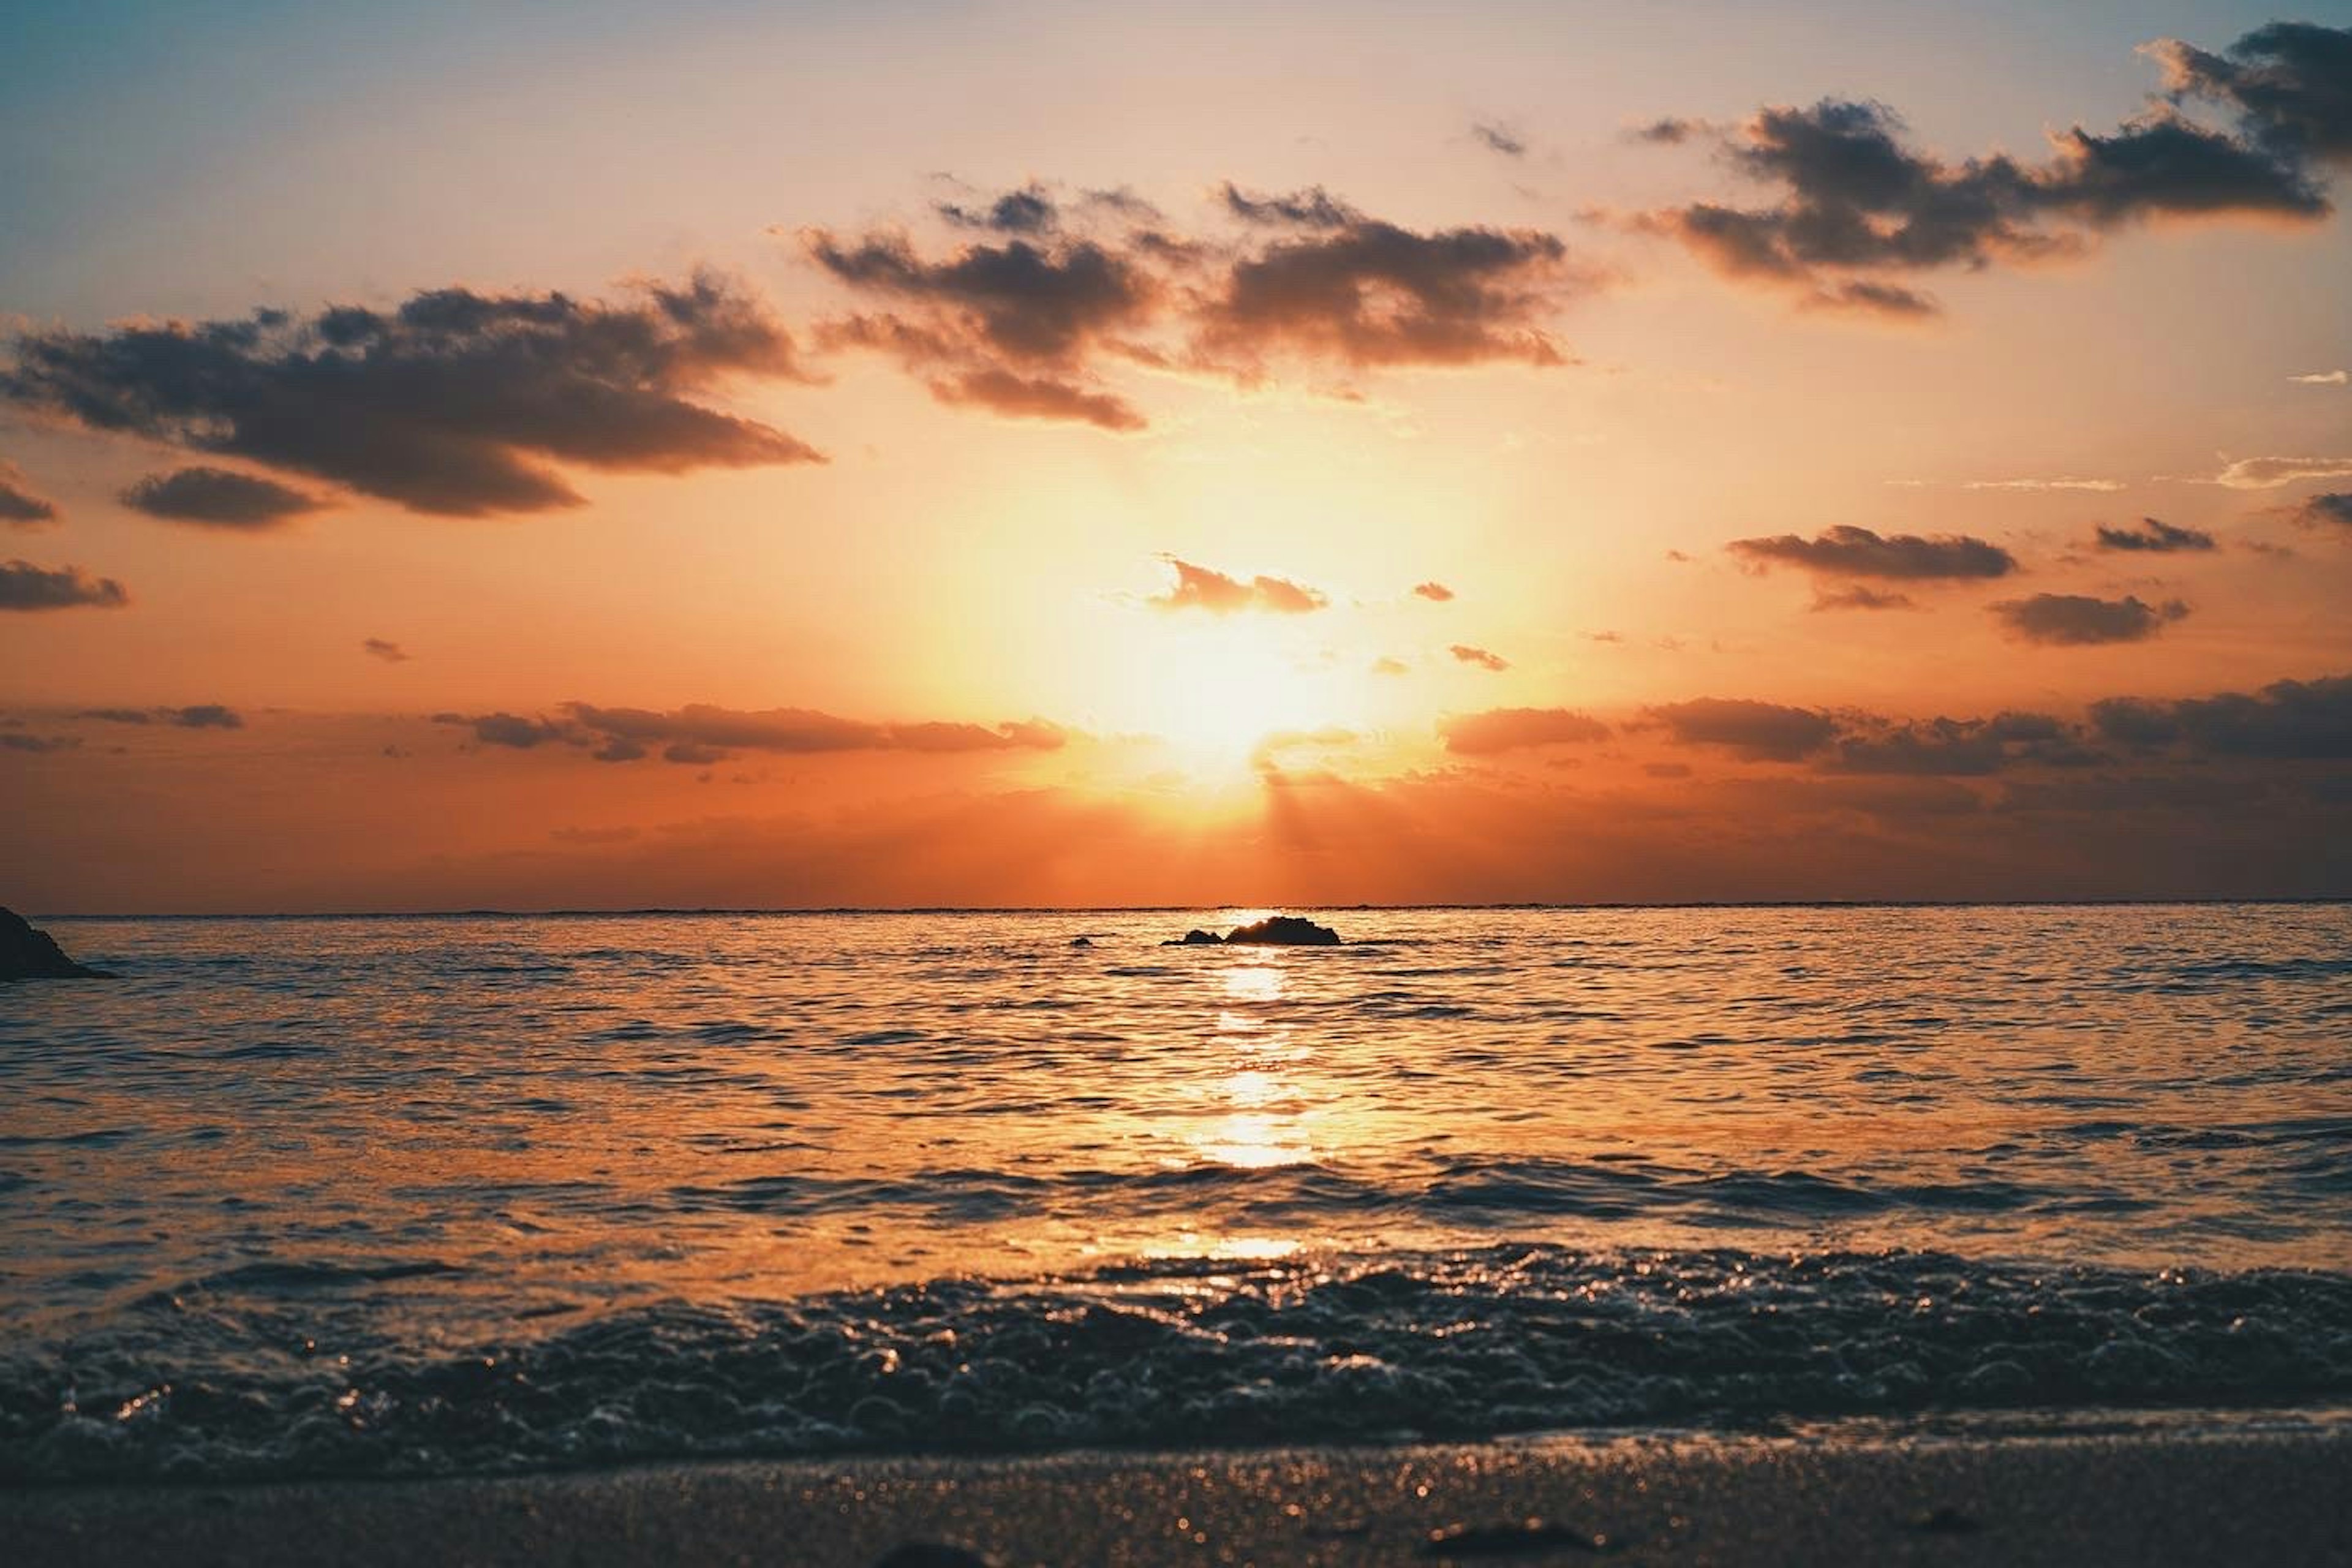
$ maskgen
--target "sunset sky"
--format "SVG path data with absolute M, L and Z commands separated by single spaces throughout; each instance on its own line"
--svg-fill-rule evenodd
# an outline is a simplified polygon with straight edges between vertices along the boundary
M 2352 895 L 2352 14 L 2212 5 L 83 5 L 23 8 L 0 70 L 0 902 L 36 912 Z

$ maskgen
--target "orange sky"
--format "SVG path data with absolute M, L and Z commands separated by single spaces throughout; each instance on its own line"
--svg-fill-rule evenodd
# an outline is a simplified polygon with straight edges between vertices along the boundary
M 1912 16 L 1833 5 L 1692 10 L 1653 26 L 1605 7 L 1217 11 L 1118 21 L 1044 5 L 751 13 L 715 4 L 664 18 L 596 6 L 559 39 L 520 12 L 422 9 L 408 31 L 268 7 L 200 27 L 166 8 L 42 24 L 1 120 L 0 202 L 34 218 L 0 238 L 0 901 L 42 912 L 345 909 L 2352 895 L 2352 269 L 2342 88 L 2352 32 L 2191 5 L 2156 28 L 2105 6 Z

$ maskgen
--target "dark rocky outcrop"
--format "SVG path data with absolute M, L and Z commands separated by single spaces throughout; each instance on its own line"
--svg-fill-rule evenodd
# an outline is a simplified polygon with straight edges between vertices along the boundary
M 1197 929 L 1189 931 L 1182 939 L 1164 942 L 1162 945 L 1210 945 L 1223 944 L 1326 946 L 1341 945 L 1342 940 L 1336 931 L 1297 916 L 1280 915 L 1234 929 L 1222 939 L 1212 932 Z
M 111 978 L 105 973 L 79 964 L 68 958 L 52 938 L 30 925 L 22 917 L 0 908 L 0 982 L 49 978 Z

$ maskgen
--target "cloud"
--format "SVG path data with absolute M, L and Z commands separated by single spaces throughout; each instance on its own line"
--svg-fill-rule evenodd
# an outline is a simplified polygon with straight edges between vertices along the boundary
M 2241 489 L 2275 489 L 2307 479 L 2327 479 L 2352 476 L 2352 456 L 2330 457 L 2271 457 L 2240 459 L 2227 463 L 2210 482 L 2228 488 Z
M 658 745 L 666 761 L 694 766 L 721 761 L 744 749 L 797 754 L 864 751 L 889 751 L 938 753 L 1059 749 L 1068 737 L 1059 727 L 1033 721 L 989 726 L 959 722 L 876 723 L 793 708 L 750 711 L 698 703 L 667 711 L 572 702 L 563 710 L 586 743 L 599 744 L 599 761 L 636 761 Z
M 2260 142 L 2283 158 L 2352 163 L 2352 31 L 2298 22 L 2273 22 L 2242 36 L 2220 57 L 2170 37 L 2147 46 L 2146 51 L 2164 66 L 2167 88 L 2177 99 L 2196 98 L 2221 103 L 2234 110 Z
M 81 743 L 78 737 L 60 735 L 46 737 L 11 731 L 0 732 L 0 751 L 9 751 L 31 754 L 47 753 L 75 749 Z
M 58 510 L 53 502 L 31 490 L 23 471 L 6 459 L 0 459 L 0 521 L 19 528 L 36 528 L 58 521 Z
M 1960 488 L 1970 490 L 2052 491 L 2085 491 L 2105 493 L 2119 491 L 2126 488 L 2123 481 L 2099 478 L 2060 477 L 2056 478 L 2020 478 L 1964 481 Z
M 152 516 L 235 531 L 264 531 L 325 506 L 320 499 L 274 481 L 214 467 L 194 466 L 163 475 L 149 475 L 121 492 L 119 499 L 127 506 Z
M 1376 675 L 1392 677 L 1403 676 L 1410 672 L 1410 666 L 1403 661 L 1390 656 L 1382 656 L 1375 658 L 1370 667 L 1370 672 Z
M 2090 709 L 2091 725 L 2105 740 L 2144 750 L 2168 750 L 2198 759 L 2326 760 L 2352 758 L 2352 675 L 2274 682 L 2252 695 L 2225 692 L 2207 698 L 2164 700 L 2126 698 L 2095 702 Z
M 528 719 L 503 710 L 479 715 L 467 715 L 452 712 L 437 712 L 431 717 L 435 723 L 456 725 L 471 729 L 477 743 L 527 751 L 551 742 L 578 743 L 578 738 L 564 728 L 541 718 Z
M 980 349 L 1024 363 L 1069 366 L 1105 334 L 1145 321 L 1159 302 L 1160 283 L 1134 260 L 1090 239 L 1045 244 L 1023 238 L 965 247 L 942 262 L 925 262 L 902 235 L 877 234 L 852 242 L 819 228 L 803 236 L 809 257 L 838 280 L 862 291 L 896 297 L 926 312 L 930 343 L 949 352 Z
M 561 293 L 485 294 L 458 287 L 418 293 L 391 311 L 341 305 L 307 318 L 264 309 L 243 320 L 121 325 L 97 335 L 58 330 L 18 336 L 13 363 L 0 373 L 0 399 L 86 428 L 163 442 L 331 480 L 419 512 L 464 516 L 534 511 L 583 504 L 551 462 L 614 471 L 676 473 L 699 468 L 819 462 L 822 455 L 783 432 L 688 400 L 730 376 L 799 377 L 791 338 L 755 298 L 712 274 L 699 273 L 682 284 L 646 283 L 618 304 L 579 300 Z
M 1440 603 L 1451 601 L 1456 597 L 1455 593 L 1444 584 L 1434 581 L 1426 581 L 1415 585 L 1411 592 L 1417 596 L 1432 602 Z
M 1226 212 L 1250 225 L 1330 229 L 1347 228 L 1366 220 L 1355 208 L 1335 198 L 1319 185 L 1286 195 L 1249 195 L 1227 181 L 1218 192 Z
M 105 722 L 130 725 L 169 724 L 188 729 L 244 729 L 244 718 L 235 710 L 222 704 L 200 704 L 184 707 L 160 707 L 145 709 L 104 708 L 81 710 L 76 717 Z
M 1505 708 L 1442 719 L 1437 726 L 1446 750 L 1463 755 L 1489 755 L 1513 750 L 1560 744 L 1584 744 L 1606 740 L 1612 733 L 1606 724 L 1582 712 L 1566 709 Z
M 1255 374 L 1267 352 L 1284 351 L 1362 368 L 1407 365 L 1455 366 L 1503 361 L 1553 367 L 1569 362 L 1538 322 L 1553 310 L 1570 279 L 1565 246 L 1541 231 L 1465 227 L 1422 233 L 1366 217 L 1280 239 L 1233 263 L 1222 287 L 1199 308 L 1194 346 L 1202 359 L 1244 376 Z
M 2113 601 L 2075 595 L 2041 594 L 2024 599 L 1998 602 L 1990 607 L 2011 636 L 2021 641 L 2050 646 L 2083 646 L 2146 640 L 2158 635 L 2165 624 L 2186 617 L 2190 607 L 2177 599 L 2153 606 L 2133 596 Z
M 2309 527 L 2338 527 L 2352 529 L 2352 492 L 2328 492 L 2315 495 L 2308 499 L 2296 511 L 2296 521 Z
M 2338 369 L 2330 372 L 2302 374 L 2291 375 L 2287 378 L 2290 382 L 2302 384 L 2342 386 L 2352 384 L 2352 372 Z
M 363 652 L 372 657 L 390 663 L 407 662 L 413 658 L 399 643 L 383 638 L 371 637 L 363 639 L 360 645 Z
M 1885 611 L 1915 609 L 1918 605 L 1907 595 L 1900 593 L 1876 590 L 1858 584 L 1836 589 L 1817 588 L 1811 605 L 1813 612 L 1830 612 L 1843 610 Z
M 1146 602 L 1164 611 L 1200 609 L 1221 615 L 1243 611 L 1262 611 L 1283 614 L 1303 614 L 1320 610 L 1328 604 L 1327 595 L 1290 580 L 1261 574 L 1246 581 L 1168 555 L 1160 557 L 1176 571 L 1176 583 L 1167 594 L 1150 597 Z
M 2009 552 L 1986 541 L 1965 535 L 1922 536 L 1901 534 L 1883 536 L 1865 528 L 1840 524 L 1809 541 L 1794 534 L 1735 540 L 1726 548 L 1759 566 L 1789 565 L 1821 575 L 1911 582 L 1999 578 L 2017 570 L 2018 563 Z
M 2211 533 L 2168 524 L 2152 517 L 2145 517 L 2137 528 L 2098 526 L 2095 531 L 2095 547 L 2104 551 L 2164 553 L 2214 551 L 2218 546 Z
M 1725 277 L 1790 289 L 1802 303 L 1915 316 L 1936 309 L 1931 300 L 1890 279 L 1931 269 L 2027 262 L 2084 251 L 2105 231 L 2160 217 L 2219 216 L 2316 220 L 2330 210 L 2316 162 L 2342 158 L 2344 33 L 2284 23 L 2241 38 L 2227 61 L 2169 40 L 2152 48 L 2165 64 L 2176 103 L 2191 96 L 2224 105 L 2237 123 L 2219 130 L 2162 105 L 2103 134 L 2074 126 L 2053 136 L 2049 156 L 2036 163 L 1998 153 L 1949 163 L 1909 145 L 1901 116 L 1876 101 L 1826 99 L 1808 108 L 1769 106 L 1729 132 L 1687 120 L 1660 120 L 1638 135 L 1669 145 L 1706 137 L 1735 171 L 1774 193 L 1760 207 L 1697 203 L 1636 215 L 1634 226 L 1673 237 Z
M 1001 195 L 983 207 L 971 208 L 950 203 L 934 204 L 940 216 L 957 226 L 1010 234 L 1036 235 L 1047 233 L 1058 226 L 1059 214 L 1056 204 L 1042 185 L 1034 181 L 1022 187 Z
M 1454 644 L 1448 648 L 1453 657 L 1458 661 L 1494 672 L 1498 672 L 1510 668 L 1508 661 L 1488 650 L 1470 645 Z
M 1051 377 L 1025 377 L 1003 369 L 982 369 L 931 382 L 929 388 L 940 402 L 954 405 L 978 405 L 1008 416 L 1079 421 L 1113 432 L 1132 432 L 1147 427 L 1147 418 L 1123 399 Z
M 1498 124 L 1482 121 L 1472 124 L 1471 133 L 1475 139 L 1490 150 L 1503 156 L 1515 160 L 1524 159 L 1528 149 L 1522 138 Z
M 1925 776 L 1981 776 L 2026 762 L 2059 766 L 2078 766 L 2099 761 L 2098 755 L 2082 745 L 2069 728 L 2053 716 L 2026 712 L 2003 712 L 1990 719 L 1955 720 L 1945 718 L 1902 723 L 1871 721 L 1864 732 L 1842 735 L 1825 765 L 1832 771 L 1850 773 Z
M 1838 725 L 1828 714 L 1811 710 L 1753 700 L 1707 698 L 1651 707 L 1644 710 L 1648 718 L 1664 726 L 1677 743 L 1719 745 L 1752 760 L 1795 761 L 1823 747 L 1837 732 Z
M 114 579 L 91 577 L 71 563 L 55 570 L 40 568 L 20 559 L 0 563 L 0 611 L 36 611 L 79 606 L 119 607 L 129 603 L 129 595 L 121 584 Z

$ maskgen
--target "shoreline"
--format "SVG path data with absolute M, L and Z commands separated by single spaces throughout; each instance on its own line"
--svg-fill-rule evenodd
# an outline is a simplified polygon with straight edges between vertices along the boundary
M 0 1490 L 0 1529 L 19 1560 L 64 1567 L 120 1563 L 395 1564 L 757 1563 L 822 1568 L 879 1568 L 896 1552 L 907 1568 L 1130 1568 L 1221 1563 L 1306 1568 L 1460 1562 L 1726 1564 L 1889 1563 L 1965 1564 L 2352 1563 L 2352 1426 L 2021 1436 L 1562 1436 L 1466 1444 L 1141 1453 L 1090 1451 L 1030 1458 L 690 1462 L 496 1479 L 52 1487 Z M 919 1558 L 900 1548 L 956 1548 Z

